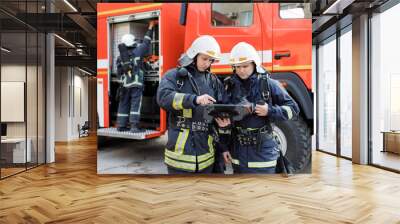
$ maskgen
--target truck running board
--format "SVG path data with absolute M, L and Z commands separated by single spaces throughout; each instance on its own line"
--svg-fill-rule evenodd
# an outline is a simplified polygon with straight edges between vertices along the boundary
M 112 137 L 130 139 L 148 139 L 160 136 L 162 134 L 160 131 L 148 129 L 144 129 L 144 131 L 142 132 L 133 133 L 129 131 L 125 131 L 121 132 L 116 129 L 118 128 L 99 128 L 97 131 L 97 135 L 100 136 Z

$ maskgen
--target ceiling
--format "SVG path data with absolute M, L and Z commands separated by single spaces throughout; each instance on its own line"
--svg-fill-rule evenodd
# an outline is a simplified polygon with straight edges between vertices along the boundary
M 376 12 L 382 6 L 391 0 L 311 0 L 312 7 L 313 21 L 312 33 L 313 37 L 313 43 L 316 44 L 337 32 L 339 30 L 351 24 L 353 17 L 356 17 L 364 13 L 372 12 Z
M 56 65 L 69 65 L 78 66 L 94 73 L 96 70 L 96 46 L 97 42 L 96 33 L 96 24 L 97 20 L 96 5 L 98 1 L 94 0 L 5 0 L 1 0 L 0 5 L 0 22 L 2 33 L 2 45 L 13 51 L 8 54 L 10 60 L 13 58 L 24 58 L 26 54 L 30 59 L 30 54 L 35 55 L 36 45 L 32 44 L 25 44 L 25 39 L 29 42 L 35 42 L 30 32 L 37 33 L 52 32 L 58 35 L 55 39 L 55 45 Z M 27 32 L 27 35 L 20 34 Z M 27 46 L 25 52 L 25 45 Z

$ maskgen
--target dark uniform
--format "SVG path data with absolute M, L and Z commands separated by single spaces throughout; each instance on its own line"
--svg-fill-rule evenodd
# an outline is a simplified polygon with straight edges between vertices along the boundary
M 128 119 L 132 127 L 137 127 L 140 120 L 140 114 L 143 90 L 144 77 L 143 64 L 143 56 L 145 56 L 149 50 L 151 45 L 151 37 L 152 30 L 148 30 L 144 37 L 144 41 L 139 45 L 132 48 L 128 48 L 123 44 L 119 44 L 120 56 L 117 61 L 117 71 L 122 83 L 121 93 L 120 94 L 117 118 L 117 127 L 126 127 Z
M 232 159 L 233 168 L 235 173 L 275 173 L 276 162 L 279 155 L 279 151 L 277 144 L 272 135 L 272 123 L 275 121 L 290 120 L 298 115 L 299 109 L 296 103 L 281 86 L 278 81 L 270 79 L 267 73 L 259 74 L 255 72 L 248 79 L 243 80 L 235 74 L 225 81 L 227 92 L 228 102 L 234 104 L 250 103 L 251 105 L 268 103 L 268 112 L 267 116 L 259 116 L 255 113 L 248 115 L 240 121 L 234 123 L 231 130 L 232 136 L 230 143 L 231 147 L 221 147 L 225 151 L 230 148 Z
M 157 101 L 160 106 L 168 112 L 168 140 L 165 151 L 165 162 L 168 167 L 168 173 L 184 173 L 189 172 L 204 173 L 208 173 L 212 172 L 214 162 L 215 162 L 214 139 L 212 132 L 212 125 L 205 122 L 203 115 L 204 107 L 200 106 L 196 104 L 196 97 L 204 94 L 208 94 L 218 101 L 222 101 L 223 85 L 216 76 L 208 72 L 199 72 L 193 64 L 182 68 L 172 69 L 165 74 L 160 83 L 157 93 Z

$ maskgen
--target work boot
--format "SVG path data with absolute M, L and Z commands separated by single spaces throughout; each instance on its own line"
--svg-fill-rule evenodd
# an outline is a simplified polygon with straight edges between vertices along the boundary
M 140 128 L 136 125 L 132 125 L 130 131 L 130 132 L 135 133 L 142 132 L 145 130 Z
M 129 128 L 125 127 L 119 127 L 118 126 L 117 131 L 122 132 L 129 131 Z

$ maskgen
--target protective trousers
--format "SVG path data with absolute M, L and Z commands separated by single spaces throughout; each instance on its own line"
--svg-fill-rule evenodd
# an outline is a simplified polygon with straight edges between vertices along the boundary
M 235 139 L 234 149 L 232 153 L 232 161 L 234 172 L 237 173 L 275 173 L 275 169 L 279 152 L 278 146 L 272 136 L 273 135 L 268 134 L 265 138 L 258 140 L 261 141 L 259 146 L 256 144 L 243 144 L 239 140 Z
M 121 97 L 119 102 L 117 118 L 117 126 L 120 127 L 125 127 L 127 126 L 128 118 L 131 125 L 131 127 L 139 125 L 140 117 L 141 103 L 142 99 L 143 87 L 132 87 L 130 88 L 124 88 L 124 92 Z

